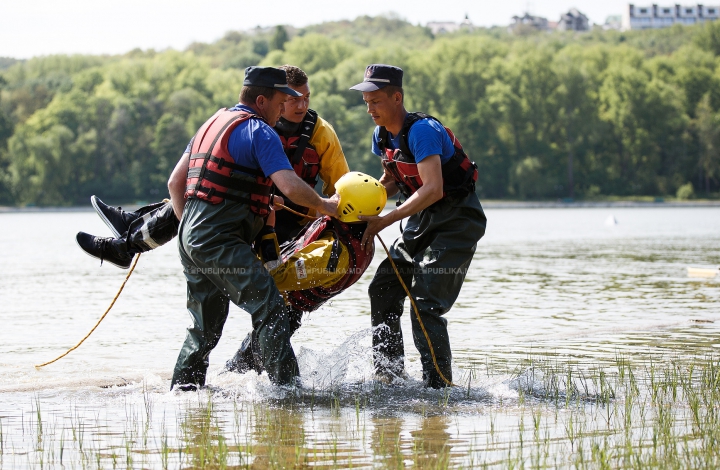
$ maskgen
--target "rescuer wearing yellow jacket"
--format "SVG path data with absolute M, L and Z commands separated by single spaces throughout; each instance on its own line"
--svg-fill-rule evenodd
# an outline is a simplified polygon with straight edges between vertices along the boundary
M 280 137 L 287 156 L 297 175 L 312 187 L 316 187 L 319 177 L 323 182 L 322 192 L 327 196 L 335 194 L 335 185 L 339 178 L 348 172 L 349 168 L 336 133 L 329 123 L 317 115 L 315 111 L 309 108 L 311 90 L 308 83 L 308 77 L 300 68 L 289 65 L 280 66 L 286 72 L 289 85 L 302 95 L 298 97 L 291 97 L 286 101 L 284 111 L 274 128 Z M 278 240 L 282 243 L 290 239 L 300 231 L 309 219 L 287 211 L 277 213 L 276 231 Z M 285 197 L 285 204 L 296 212 L 308 215 L 308 208 L 297 205 Z M 276 192 L 279 196 L 283 196 L 281 192 Z

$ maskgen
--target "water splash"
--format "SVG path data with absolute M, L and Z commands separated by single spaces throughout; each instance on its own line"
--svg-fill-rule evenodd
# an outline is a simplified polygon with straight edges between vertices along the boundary
M 363 382 L 373 375 L 371 348 L 368 344 L 372 335 L 372 329 L 368 328 L 353 334 L 340 345 L 328 353 L 313 350 L 302 346 L 298 355 L 298 362 L 304 387 L 308 386 L 321 390 L 327 390 L 340 385 L 347 381 L 352 382 Z
M 597 399 L 600 395 L 595 384 L 582 376 L 570 375 L 563 376 L 554 373 L 550 373 L 535 367 L 530 367 L 507 381 L 506 382 L 509 388 L 518 392 L 542 399 L 563 399 L 570 398 L 574 399 L 593 400 Z

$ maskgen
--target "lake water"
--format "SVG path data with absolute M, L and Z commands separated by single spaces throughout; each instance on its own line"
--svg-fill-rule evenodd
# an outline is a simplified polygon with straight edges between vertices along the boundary
M 273 387 L 264 374 L 219 374 L 251 326 L 249 316 L 232 305 L 222 339 L 210 358 L 209 389 L 196 393 L 169 393 L 170 375 L 190 320 L 185 308 L 185 284 L 174 241 L 143 256 L 110 314 L 83 345 L 56 363 L 38 370 L 32 367 L 60 355 L 84 337 L 110 303 L 127 272 L 87 256 L 74 242 L 78 230 L 108 236 L 110 232 L 93 212 L 0 213 L 2 261 L 0 273 L 0 468 L 70 465 L 74 468 L 227 466 L 278 467 L 444 467 L 507 466 L 524 426 L 520 417 L 530 416 L 517 382 L 533 358 L 590 373 L 616 364 L 619 356 L 640 364 L 693 360 L 720 355 L 720 279 L 689 279 L 687 266 L 716 267 L 720 264 L 720 208 L 588 208 L 580 209 L 488 209 L 488 234 L 481 240 L 460 297 L 448 315 L 456 381 L 464 387 L 449 392 L 422 389 L 420 361 L 412 341 L 407 307 L 403 322 L 410 381 L 388 386 L 372 381 L 368 284 L 384 253 L 379 245 L 373 263 L 361 280 L 322 309 L 307 316 L 292 341 L 299 358 L 304 387 L 296 390 Z M 214 461 L 195 452 L 208 431 L 219 452 Z M 561 467 L 568 453 L 560 442 L 552 458 Z M 395 225 L 381 234 L 388 244 L 400 233 Z M 534 404 L 545 410 L 557 406 L 539 399 Z M 600 412 L 589 404 L 584 416 Z

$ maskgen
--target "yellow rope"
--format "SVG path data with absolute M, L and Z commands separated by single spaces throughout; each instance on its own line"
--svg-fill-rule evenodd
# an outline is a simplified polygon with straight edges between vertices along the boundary
M 378 233 L 376 236 L 381 243 L 399 281 L 406 293 L 410 301 L 419 324 L 423 332 L 430 351 L 434 366 L 441 378 L 447 385 L 458 387 L 458 386 L 447 379 L 441 371 L 437 362 L 433 347 L 428 334 L 421 319 L 418 309 L 410 292 L 403 280 L 384 242 Z M 310 218 L 316 218 L 295 211 L 279 203 L 274 204 L 297 215 Z
M 428 345 L 435 369 L 445 383 L 450 386 L 459 387 L 447 379 L 441 371 L 437 363 L 435 353 L 428 334 L 421 319 L 418 309 L 410 292 L 403 280 L 384 242 L 378 233 L 376 236 L 381 243 L 393 268 L 396 275 L 407 295 L 413 308 L 418 322 L 422 330 Z
M 435 369 L 446 384 L 452 386 L 458 386 L 447 379 L 441 371 L 437 362 L 433 347 L 428 334 L 421 319 L 418 309 L 410 292 L 403 280 L 382 238 L 377 234 L 376 236 L 381 243 L 384 249 L 398 279 L 409 298 L 418 322 L 421 327 L 429 348 Z M 88 334 L 78 343 L 63 354 L 52 360 L 42 364 L 34 365 L 38 369 L 57 361 L 76 349 L 92 334 L 112 308 L 123 289 L 126 283 L 136 267 L 140 254 L 139 253 L 136 257 L 132 266 L 115 297 L 108 308 Z M 295 211 L 282 204 L 276 203 L 276 205 L 290 212 L 300 216 L 313 219 L 318 218 Z
M 123 290 L 127 282 L 134 270 L 140 257 L 139 253 L 135 258 L 135 259 L 131 268 L 110 305 L 87 335 L 74 346 L 58 357 L 50 361 L 33 366 L 37 369 L 53 363 L 64 357 L 77 348 L 92 334 L 112 308 L 118 298 Z
M 294 214 L 305 218 L 312 219 L 317 219 L 320 217 L 311 216 L 307 214 L 304 214 L 300 212 L 294 210 L 282 204 L 278 203 L 273 203 L 274 206 L 277 206 Z

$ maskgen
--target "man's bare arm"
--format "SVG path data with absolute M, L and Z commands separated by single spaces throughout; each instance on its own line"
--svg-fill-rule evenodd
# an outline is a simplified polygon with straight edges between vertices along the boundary
M 281 192 L 296 204 L 316 210 L 322 214 L 332 216 L 337 216 L 337 208 L 338 202 L 336 197 L 328 199 L 322 198 L 306 183 L 301 179 L 297 175 L 293 170 L 280 170 L 269 176 Z
M 398 208 L 383 216 L 359 216 L 360 220 L 368 221 L 368 226 L 364 233 L 361 245 L 368 251 L 372 245 L 371 243 L 375 235 L 388 226 L 397 221 L 421 211 L 441 199 L 443 195 L 443 184 L 441 160 L 439 154 L 427 157 L 417 164 L 419 176 L 423 183 L 421 187 L 414 193 Z
M 391 197 L 397 194 L 399 190 L 396 184 L 394 179 L 387 170 L 385 170 L 379 181 L 386 189 L 387 197 Z
M 184 196 L 186 187 L 190 153 L 184 153 L 176 165 L 170 176 L 168 183 L 168 188 L 174 212 L 179 221 L 181 219 L 185 204 L 185 200 Z

